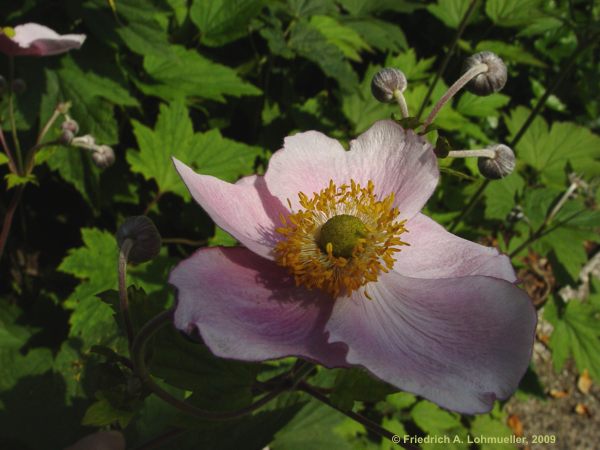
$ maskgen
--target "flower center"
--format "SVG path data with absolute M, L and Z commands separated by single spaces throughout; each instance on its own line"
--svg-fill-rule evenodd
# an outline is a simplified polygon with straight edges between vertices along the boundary
M 318 240 L 319 246 L 321 250 L 327 253 L 331 252 L 335 257 L 351 258 L 354 249 L 361 240 L 364 241 L 364 238 L 367 234 L 367 230 L 363 222 L 358 218 L 354 216 L 346 214 L 342 214 L 330 218 L 321 228 Z M 330 251 L 328 246 L 331 246 Z
M 393 254 L 401 250 L 398 246 L 409 245 L 398 238 L 405 230 L 405 221 L 397 221 L 399 211 L 392 206 L 394 201 L 393 193 L 382 200 L 376 198 L 372 181 L 363 188 L 352 179 L 349 184 L 337 186 L 331 180 L 327 187 L 310 198 L 302 192 L 298 193 L 301 209 L 285 217 L 281 216 L 282 227 L 275 229 L 284 237 L 275 247 L 276 262 L 280 265 L 286 267 L 294 277 L 297 285 L 320 289 L 335 297 L 349 294 L 372 281 L 376 281 L 380 273 L 391 270 L 395 261 Z

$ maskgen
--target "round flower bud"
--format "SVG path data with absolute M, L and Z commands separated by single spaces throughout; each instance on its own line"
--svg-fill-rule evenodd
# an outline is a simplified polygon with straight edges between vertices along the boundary
M 61 125 L 61 129 L 64 131 L 69 131 L 73 133 L 75 135 L 78 133 L 79 129 L 78 123 L 74 120 L 69 118 L 64 121 Z
M 127 239 L 134 241 L 128 255 L 128 261 L 134 263 L 140 263 L 148 261 L 154 258 L 158 255 L 161 245 L 161 237 L 153 221 L 146 216 L 134 216 L 126 219 L 121 225 L 116 234 L 116 238 L 120 249 Z
M 112 148 L 106 145 L 98 146 L 92 154 L 92 159 L 97 167 L 104 169 L 109 167 L 113 164 L 115 160 L 115 156 L 114 152 Z
M 398 69 L 392 68 L 384 68 L 375 74 L 371 83 L 371 90 L 374 97 L 379 101 L 384 103 L 393 102 L 395 97 L 394 96 L 395 91 L 403 92 L 407 86 L 407 80 L 403 72 Z
M 508 175 L 514 170 L 516 161 L 514 151 L 509 147 L 502 144 L 497 144 L 487 147 L 495 152 L 495 156 L 491 158 L 482 157 L 478 158 L 478 167 L 481 174 L 486 178 L 495 180 L 503 178 Z
M 72 142 L 74 137 L 74 133 L 72 131 L 63 129 L 62 133 L 61 134 L 58 139 L 59 143 L 63 145 L 70 145 Z
M 487 51 L 483 51 L 470 56 L 465 62 L 465 72 L 476 65 L 485 64 L 488 66 L 488 70 L 475 76 L 465 87 L 474 94 L 481 96 L 486 96 L 499 91 L 503 88 L 507 80 L 507 69 L 502 59 L 494 53 Z
M 18 78 L 14 80 L 13 81 L 11 85 L 11 90 L 16 94 L 21 94 L 25 92 L 27 88 L 26 82 L 22 79 Z

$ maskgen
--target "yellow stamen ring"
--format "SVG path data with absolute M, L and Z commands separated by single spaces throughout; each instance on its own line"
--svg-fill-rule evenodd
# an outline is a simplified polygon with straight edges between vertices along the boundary
M 393 207 L 394 197 L 393 192 L 382 200 L 377 200 L 371 180 L 365 189 L 353 180 L 338 187 L 331 180 L 328 186 L 310 199 L 302 192 L 298 193 L 301 210 L 280 218 L 283 226 L 275 230 L 284 237 L 275 247 L 276 262 L 280 265 L 286 267 L 294 277 L 297 285 L 320 289 L 335 297 L 349 294 L 369 282 L 377 280 L 379 274 L 391 270 L 395 261 L 393 254 L 400 251 L 399 246 L 409 245 L 398 237 L 406 231 L 405 221 L 396 221 L 399 211 Z M 333 232 L 325 230 L 324 237 L 321 232 L 326 224 Z

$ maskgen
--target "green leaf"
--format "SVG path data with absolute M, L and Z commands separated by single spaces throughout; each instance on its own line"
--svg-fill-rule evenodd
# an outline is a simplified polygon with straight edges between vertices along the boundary
M 451 28 L 458 28 L 469 6 L 469 2 L 462 0 L 439 0 L 434 4 L 427 6 L 428 11 L 440 20 L 446 25 Z
M 485 208 L 485 218 L 492 219 L 505 220 L 516 204 L 515 198 L 520 195 L 525 185 L 525 180 L 516 172 L 514 172 L 503 179 L 494 181 L 487 186 L 484 193 L 486 199 Z
M 237 39 L 247 34 L 250 22 L 255 17 L 259 14 L 266 2 L 265 0 L 194 0 L 189 11 L 191 19 L 201 32 L 200 41 L 207 46 L 220 46 Z
M 511 429 L 503 423 L 501 419 L 495 417 L 491 414 L 474 416 L 476 417 L 471 424 L 470 434 L 474 437 L 483 436 L 498 439 L 510 439 L 513 434 Z M 479 448 L 482 450 L 516 450 L 516 446 L 511 444 L 497 443 L 490 444 L 486 443 L 482 443 Z
M 490 51 L 495 53 L 504 59 L 505 61 L 520 64 L 532 65 L 530 66 L 545 68 L 546 64 L 531 54 L 518 44 L 510 44 L 500 41 L 482 41 L 477 44 L 475 51 L 477 52 L 486 51 Z
M 585 368 L 589 370 L 590 376 L 598 382 L 600 378 L 600 354 L 598 350 L 600 343 L 600 295 L 597 291 L 590 295 L 589 301 L 570 300 L 562 311 L 558 310 L 557 302 L 548 302 L 545 308 L 544 316 L 554 327 L 549 343 L 552 350 L 553 364 L 556 371 L 560 370 L 569 356 L 573 356 L 578 370 L 581 374 Z
M 168 54 L 150 54 L 144 57 L 144 68 L 156 82 L 155 84 L 147 84 L 140 81 L 136 82 L 139 88 L 146 94 L 160 97 L 168 101 L 186 97 L 197 97 L 221 102 L 225 101 L 225 95 L 233 97 L 240 97 L 246 95 L 260 95 L 262 91 L 253 85 L 241 79 L 232 68 L 213 62 L 193 50 L 188 50 L 180 46 L 172 45 Z
M 352 91 L 358 83 L 357 75 L 356 74 L 340 49 L 329 42 L 326 37 L 313 26 L 301 20 L 293 29 L 288 44 L 291 49 L 301 56 L 318 65 L 325 74 L 337 80 L 344 91 Z
M 58 270 L 72 275 L 82 280 L 68 300 L 68 305 L 73 305 L 79 301 L 91 297 L 100 292 L 110 289 L 117 289 L 117 272 L 118 250 L 114 236 L 108 232 L 84 227 L 81 231 L 84 246 L 76 249 L 70 249 L 68 253 L 59 266 Z
M 371 51 L 370 47 L 361 37 L 357 32 L 350 28 L 341 24 L 331 17 L 319 15 L 311 16 L 311 18 L 309 22 L 311 26 L 315 27 L 326 39 L 330 43 L 334 45 L 341 50 L 345 57 L 354 61 L 361 62 L 360 52 L 364 51 Z
M 550 129 L 543 118 L 538 115 L 520 140 L 515 150 L 520 159 L 528 164 L 539 172 L 543 181 L 548 184 L 563 187 L 566 179 L 565 168 L 568 163 L 572 170 L 587 177 L 600 176 L 600 137 L 583 127 L 570 122 L 555 122 Z M 528 110 L 523 107 L 518 107 L 505 118 L 506 126 L 514 137 L 529 114 Z
M 538 9 L 541 2 L 540 0 L 487 0 L 485 6 L 485 14 L 497 25 L 503 27 L 523 26 L 534 22 L 540 13 Z
M 390 67 L 396 67 L 403 71 L 409 82 L 409 89 L 411 86 L 410 82 L 428 77 L 429 76 L 429 72 L 435 60 L 435 57 L 431 57 L 426 59 L 418 59 L 414 49 L 410 48 L 405 51 L 395 56 L 388 56 L 385 66 Z M 418 107 L 418 105 L 411 105 L 414 109 Z
M 15 173 L 9 173 L 4 176 L 7 184 L 7 189 L 11 189 L 17 186 L 29 184 L 29 183 L 38 184 L 37 179 L 35 175 L 31 174 L 24 176 L 19 175 Z
M 366 18 L 349 20 L 344 22 L 345 26 L 352 29 L 358 33 L 367 44 L 383 52 L 399 52 L 408 47 L 407 41 L 405 35 L 402 30 L 398 25 L 374 18 L 370 17 Z
M 456 108 L 457 112 L 463 115 L 477 117 L 481 117 L 498 116 L 498 109 L 499 109 L 507 105 L 510 101 L 510 97 L 502 94 L 497 93 L 492 95 L 484 96 L 479 96 L 466 92 L 460 97 L 460 98 Z
M 459 415 L 442 410 L 436 405 L 428 401 L 424 400 L 416 404 L 411 411 L 411 416 L 419 428 L 426 432 L 432 436 L 448 436 L 451 441 L 443 446 L 449 449 L 462 449 L 466 450 L 469 446 L 466 444 L 467 430 L 462 426 Z M 438 444 L 423 444 L 423 449 L 434 449 L 438 447 Z
M 96 297 L 90 296 L 80 300 L 75 307 L 69 319 L 70 327 L 69 336 L 73 338 L 78 338 L 82 343 L 82 351 L 88 351 L 94 346 L 100 345 L 110 348 L 115 351 L 126 350 L 126 344 L 124 339 L 121 335 L 114 317 L 114 312 L 111 307 Z
M 136 411 L 126 411 L 115 408 L 111 404 L 107 399 L 102 398 L 91 405 L 86 411 L 82 421 L 82 425 L 100 427 L 116 422 L 123 428 L 125 428 L 134 416 Z
M 8 349 L 13 349 L 17 350 L 22 347 L 30 336 L 31 332 L 26 328 L 16 323 L 18 318 L 21 313 L 17 307 L 6 302 L 5 299 L 0 299 L 0 351 Z
M 133 171 L 141 174 L 147 179 L 153 179 L 157 182 L 160 193 L 173 192 L 189 200 L 189 193 L 173 166 L 171 158 L 176 157 L 203 174 L 212 175 L 226 181 L 235 181 L 238 177 L 252 172 L 255 159 L 260 152 L 258 148 L 223 138 L 218 130 L 214 129 L 204 133 L 194 133 L 188 111 L 183 102 L 179 101 L 166 105 L 161 105 L 158 119 L 153 130 L 136 121 L 132 121 L 134 132 L 141 151 L 128 150 L 127 159 Z
M 343 370 L 339 372 L 336 378 L 334 390 L 330 398 L 333 403 L 343 409 L 352 409 L 355 401 L 361 401 L 376 402 L 384 400 L 386 396 L 396 390 L 388 384 L 375 380 L 368 374 L 362 370 L 358 369 Z
M 0 165 L 2 165 L 7 164 L 9 160 L 6 154 L 0 152 Z

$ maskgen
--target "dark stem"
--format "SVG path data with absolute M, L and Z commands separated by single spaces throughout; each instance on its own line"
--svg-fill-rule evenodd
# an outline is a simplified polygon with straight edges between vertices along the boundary
M 437 83 L 444 72 L 456 47 L 459 40 L 463 33 L 470 18 L 479 0 L 471 0 L 469 6 L 462 19 L 454 39 L 449 49 L 446 54 L 442 63 L 438 69 L 432 82 L 420 107 L 416 116 L 418 120 L 423 113 Z
M 145 209 L 143 213 L 143 215 L 148 215 L 149 211 L 158 203 L 162 196 L 162 192 L 158 191 L 154 197 L 149 203 Z
M 148 340 L 158 331 L 165 326 L 171 324 L 173 320 L 173 309 L 162 312 L 145 324 L 136 336 L 131 347 L 131 355 L 136 373 L 140 378 L 143 384 L 157 396 L 174 407 L 181 411 L 201 419 L 212 420 L 230 420 L 238 418 L 248 414 L 263 406 L 284 392 L 286 388 L 283 384 L 275 388 L 258 400 L 248 406 L 232 411 L 212 411 L 200 409 L 173 396 L 156 384 L 152 378 L 147 368 L 145 358 L 145 351 Z
M 2 258 L 3 254 L 11 228 L 15 212 L 22 196 L 25 185 L 22 184 L 16 187 L 16 191 L 11 199 L 3 221 L 2 229 L 0 233 L 0 261 Z
M 7 156 L 9 169 L 11 172 L 17 174 L 18 172 L 17 165 L 14 156 L 13 156 L 9 146 L 8 146 L 2 129 L 0 125 L 0 143 L 2 146 Z
M 207 244 L 207 240 L 193 240 L 185 238 L 163 238 L 162 241 L 163 244 L 179 244 L 197 247 Z
M 129 310 L 127 286 L 126 280 L 127 272 L 127 267 L 129 254 L 134 245 L 134 241 L 130 239 L 125 239 L 120 249 L 119 255 L 118 270 L 119 275 L 118 280 L 120 304 L 120 308 L 123 319 L 128 341 L 130 349 L 134 340 L 134 334 L 133 327 Z
M 339 407 L 332 403 L 327 396 L 323 395 L 320 391 L 303 381 L 298 386 L 298 390 L 306 393 L 323 403 L 361 424 L 374 433 L 382 437 L 407 449 L 418 450 L 418 447 L 401 442 L 403 441 L 396 442 L 396 435 L 378 424 L 363 416 L 350 410 L 346 410 Z

